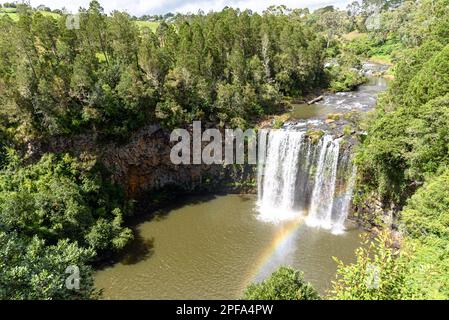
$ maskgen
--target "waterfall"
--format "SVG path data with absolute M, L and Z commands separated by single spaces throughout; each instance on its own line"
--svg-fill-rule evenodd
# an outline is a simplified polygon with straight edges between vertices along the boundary
M 314 183 L 314 186 L 309 213 L 307 220 L 308 225 L 316 227 L 322 227 L 328 229 L 332 229 L 332 214 L 334 202 L 334 197 L 336 182 L 339 153 L 340 145 L 338 140 L 332 140 L 331 136 L 325 135 L 319 143 L 320 153 L 320 157 L 317 166 L 317 172 Z
M 353 165 L 351 177 L 350 177 L 346 191 L 343 197 L 340 209 L 342 213 L 337 220 L 333 226 L 332 231 L 335 234 L 340 234 L 344 232 L 344 224 L 348 216 L 350 210 L 350 206 L 352 201 L 353 193 L 355 182 L 357 171 L 357 166 Z
M 281 129 L 261 132 L 259 138 L 258 195 L 258 204 L 259 216 L 262 220 L 275 222 L 307 216 L 306 222 L 310 226 L 331 229 L 336 233 L 341 233 L 349 211 L 356 172 L 352 165 L 350 152 L 342 147 L 341 140 L 326 134 L 317 142 L 312 141 L 304 131 L 288 130 Z
M 304 132 L 290 132 L 283 130 L 277 130 L 269 132 L 267 149 L 263 169 L 259 170 L 258 180 L 261 182 L 262 189 L 259 191 L 261 196 L 258 204 L 262 219 L 275 221 L 289 219 L 299 214 L 294 211 L 296 182 L 297 180 L 299 156 L 303 148 Z
M 258 188 L 258 198 L 261 199 L 262 197 L 262 190 L 263 174 L 262 174 L 265 163 L 266 153 L 267 142 L 268 130 L 266 130 L 262 129 L 259 133 L 258 146 L 258 170 L 257 168 L 258 176 L 257 184 Z

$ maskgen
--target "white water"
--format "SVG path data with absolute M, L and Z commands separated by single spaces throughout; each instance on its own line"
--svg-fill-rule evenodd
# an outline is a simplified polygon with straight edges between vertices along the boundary
M 339 140 L 332 140 L 331 136 L 325 135 L 319 143 L 320 157 L 317 166 L 317 173 L 314 182 L 314 188 L 309 213 L 307 220 L 307 225 L 314 227 L 321 227 L 327 229 L 332 229 L 332 213 L 334 202 L 334 197 L 340 147 Z
M 300 212 L 295 212 L 294 208 L 295 200 L 295 193 L 298 169 L 299 156 L 304 146 L 303 142 L 304 133 L 295 131 L 290 132 L 285 130 L 277 130 L 269 132 L 268 139 L 268 144 L 264 164 L 264 168 L 259 167 L 259 172 L 258 179 L 262 187 L 259 191 L 259 204 L 260 218 L 264 220 L 273 221 L 287 220 L 298 216 Z
M 339 215 L 336 221 L 333 226 L 332 231 L 335 234 L 340 234 L 344 233 L 344 225 L 349 213 L 350 207 L 352 201 L 353 193 L 356 177 L 357 171 L 357 167 L 353 164 L 352 172 L 346 191 L 343 198 L 342 204 L 340 208 L 342 214 Z
M 304 217 L 309 226 L 328 229 L 337 234 L 344 232 L 344 226 L 350 207 L 355 177 L 355 168 L 351 165 L 349 157 L 341 151 L 340 139 L 335 139 L 329 135 L 324 135 L 318 143 L 312 143 L 304 131 L 288 130 L 274 130 L 267 132 L 262 132 L 259 141 L 260 148 L 258 174 L 258 201 L 259 217 L 265 221 L 276 222 Z

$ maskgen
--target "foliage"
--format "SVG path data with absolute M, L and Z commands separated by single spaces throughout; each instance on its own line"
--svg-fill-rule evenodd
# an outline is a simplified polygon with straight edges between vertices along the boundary
M 0 298 L 7 299 L 84 299 L 97 297 L 99 293 L 94 290 L 92 271 L 89 264 L 98 253 L 123 248 L 132 237 L 131 231 L 122 225 L 122 210 L 127 210 L 119 190 L 104 179 L 100 169 L 96 166 L 94 161 L 78 161 L 67 155 L 58 156 L 51 154 L 46 155 L 37 163 L 23 166 L 16 153 L 10 152 L 7 158 L 7 163 L 0 173 Z M 68 290 L 65 285 L 65 280 L 69 275 L 64 272 L 68 266 L 76 266 L 80 268 L 81 284 L 80 290 Z
M 419 190 L 408 202 L 401 215 L 401 221 L 405 232 L 408 236 L 425 241 L 428 236 L 435 236 L 449 242 L 449 227 L 448 223 L 449 219 L 449 171 L 447 168 L 439 175 L 429 180 L 422 189 Z
M 362 84 L 366 81 L 366 77 L 359 71 L 361 68 L 361 62 L 358 57 L 351 52 L 345 50 L 339 54 L 335 60 L 335 63 L 331 64 L 330 68 L 327 69 L 327 73 L 330 80 L 330 90 L 334 92 L 344 92 L 354 90 L 358 86 Z
M 368 130 L 368 136 L 357 156 L 357 160 L 360 165 L 360 172 L 367 186 L 372 186 L 385 198 L 400 204 L 405 195 L 413 185 L 420 184 L 427 176 L 436 172 L 440 166 L 448 164 L 449 132 L 449 94 L 430 101 L 416 109 L 401 107 L 391 112 L 378 111 L 375 118 L 371 123 Z
M 447 220 L 449 204 L 448 176 L 449 152 L 449 121 L 448 34 L 442 31 L 447 25 L 449 18 L 448 2 L 444 0 L 430 1 L 424 0 L 415 2 L 406 1 L 396 10 L 383 13 L 384 24 L 380 30 L 371 31 L 365 38 L 348 45 L 355 52 L 370 54 L 368 50 L 377 40 L 381 50 L 387 43 L 395 47 L 395 79 L 385 94 L 380 97 L 375 111 L 367 123 L 367 134 L 356 156 L 359 175 L 359 203 L 372 198 L 373 194 L 382 201 L 383 207 L 393 209 L 403 235 L 401 254 L 387 264 L 387 271 L 394 267 L 398 269 L 393 273 L 385 275 L 393 287 L 389 288 L 391 295 L 382 290 L 369 291 L 365 286 L 357 286 L 357 282 L 363 283 L 367 264 L 373 262 L 371 258 L 393 253 L 389 243 L 380 243 L 374 247 L 374 253 L 361 248 L 357 251 L 357 263 L 349 266 L 339 265 L 339 277 L 334 285 L 333 295 L 338 298 L 369 299 L 447 299 L 449 295 L 448 261 L 447 256 L 448 241 Z
M 428 0 L 414 3 L 406 2 L 393 14 L 404 14 L 397 19 L 411 19 L 415 23 L 405 24 L 410 29 L 416 28 L 417 21 L 427 24 L 428 28 L 419 30 L 419 40 L 406 42 L 404 37 L 398 37 L 397 32 L 390 28 L 385 31 L 389 39 L 396 39 L 411 48 L 397 54 L 397 64 L 395 68 L 395 79 L 386 93 L 379 99 L 376 110 L 368 123 L 368 134 L 357 154 L 357 162 L 359 170 L 359 180 L 363 193 L 367 198 L 373 191 L 378 194 L 386 206 L 392 205 L 399 209 L 405 204 L 407 198 L 411 196 L 427 177 L 436 173 L 441 166 L 445 166 L 448 161 L 448 103 L 449 81 L 448 75 L 449 48 L 447 44 L 449 39 L 440 29 L 440 25 L 446 25 L 449 20 L 449 12 L 446 0 L 438 0 L 431 4 Z M 372 36 L 379 37 L 379 31 L 375 31 Z M 431 6 L 432 16 L 427 13 Z
M 244 295 L 244 299 L 249 300 L 318 300 L 319 296 L 316 290 L 308 283 L 304 281 L 303 276 L 299 271 L 286 267 L 282 267 L 272 274 L 269 278 L 258 284 L 250 284 L 247 288 Z
M 69 299 L 88 299 L 98 297 L 99 292 L 94 289 L 91 267 L 87 264 L 94 254 L 92 249 L 80 248 L 76 243 L 72 243 L 67 240 L 60 240 L 57 244 L 49 246 L 42 240 L 35 236 L 31 239 L 23 239 L 15 233 L 6 233 L 0 230 L 0 299 L 17 300 L 41 300 L 54 299 L 58 300 Z M 65 269 L 70 266 L 77 266 L 80 271 L 80 277 L 79 290 L 71 290 L 66 287 L 66 280 L 69 275 Z
M 345 266 L 342 261 L 335 259 L 338 264 L 337 277 L 330 292 L 331 298 L 341 300 L 397 300 L 410 298 L 412 294 L 406 284 L 409 271 L 408 259 L 403 256 L 401 257 L 397 251 L 391 247 L 392 243 L 390 238 L 387 232 L 382 232 L 373 242 L 368 239 L 362 242 L 362 246 L 355 251 L 356 262 Z
M 447 255 L 447 249 L 449 245 L 449 229 L 448 225 L 449 213 L 449 169 L 442 169 L 440 173 L 429 179 L 427 183 L 411 197 L 406 206 L 401 214 L 401 228 L 403 232 L 407 237 L 408 241 L 407 245 L 403 250 L 413 250 L 414 258 L 411 265 L 414 282 L 417 287 L 421 288 L 421 299 L 448 299 L 449 295 L 449 259 Z
M 11 163 L 4 170 L 0 171 L 0 228 L 7 232 L 18 231 L 21 236 L 30 237 L 36 236 L 51 243 L 55 243 L 61 239 L 68 239 L 79 242 L 82 246 L 89 247 L 95 250 L 114 249 L 122 248 L 131 236 L 130 230 L 122 228 L 122 213 L 120 208 L 124 206 L 119 201 L 118 193 L 108 189 L 107 183 L 103 181 L 101 176 L 94 168 L 94 163 L 81 163 L 67 155 L 60 157 L 50 154 L 44 156 L 37 164 L 17 168 L 18 163 Z
M 449 169 L 443 169 L 440 173 L 428 180 L 429 181 L 411 197 L 400 216 L 400 226 L 403 236 L 401 243 L 401 253 L 391 247 L 392 243 L 386 231 L 373 242 L 366 242 L 356 251 L 357 263 L 346 265 L 338 261 L 337 279 L 333 284 L 333 288 L 330 293 L 332 298 L 343 299 L 449 299 L 449 259 L 447 255 L 447 249 L 449 245 Z
M 408 98 L 407 101 L 408 105 L 413 106 L 420 106 L 431 100 L 449 93 L 449 44 L 423 65 L 422 68 L 411 81 L 407 93 Z
M 17 135 L 25 139 L 31 136 L 68 135 L 87 131 L 103 137 L 125 138 L 134 130 L 149 122 L 159 122 L 168 127 L 184 126 L 193 119 L 211 121 L 232 127 L 245 126 L 261 115 L 272 112 L 280 104 L 282 95 L 301 95 L 320 86 L 327 86 L 323 65 L 325 41 L 322 35 L 314 32 L 303 12 L 273 7 L 261 14 L 225 8 L 222 12 L 201 15 L 175 16 L 171 23 L 161 22 L 147 24 L 151 28 L 140 28 L 127 13 L 115 12 L 107 16 L 97 1 L 92 1 L 87 9 L 80 10 L 80 29 L 66 29 L 66 15 L 51 16 L 24 6 L 18 12 L 19 21 L 14 22 L 6 17 L 0 17 L 0 92 L 1 114 L 7 127 L 15 128 Z
M 310 129 L 308 130 L 307 130 L 306 134 L 309 138 L 310 140 L 313 144 L 317 144 L 325 134 L 326 133 L 322 130 L 318 129 Z

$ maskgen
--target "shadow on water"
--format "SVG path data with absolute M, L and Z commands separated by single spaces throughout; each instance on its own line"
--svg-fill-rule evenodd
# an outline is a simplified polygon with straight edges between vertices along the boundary
M 144 210 L 144 206 L 143 202 L 136 210 L 136 214 L 128 219 L 126 226 L 133 231 L 134 239 L 118 252 L 109 254 L 107 258 L 94 264 L 96 270 L 99 271 L 119 263 L 126 265 L 133 265 L 151 258 L 154 253 L 154 248 L 155 238 L 148 239 L 143 237 L 138 229 L 139 225 L 146 222 L 154 221 L 159 221 L 166 218 L 172 212 L 189 206 L 193 206 L 214 200 L 218 196 L 224 194 L 197 194 L 195 195 L 177 195 L 167 201 L 161 203 L 156 206 L 147 204 L 150 209 Z M 244 195 L 239 195 L 243 201 L 250 201 L 251 197 Z
M 127 225 L 128 227 L 133 228 L 145 222 L 148 222 L 154 220 L 159 221 L 166 218 L 169 214 L 175 210 L 178 210 L 189 206 L 193 206 L 214 200 L 219 194 L 197 194 L 193 195 L 177 195 L 166 200 L 159 204 L 155 205 L 149 205 L 142 202 L 136 209 L 136 214 L 132 217 L 129 218 Z
M 239 197 L 242 201 L 242 202 L 246 202 L 254 200 L 253 199 L 253 197 L 249 195 L 245 194 L 240 194 L 238 195 Z
M 107 259 L 94 263 L 94 268 L 98 271 L 111 267 L 118 263 L 122 263 L 124 265 L 133 265 L 146 260 L 150 258 L 154 253 L 154 245 L 155 241 L 154 237 L 150 239 L 146 239 L 142 237 L 139 231 L 134 228 L 132 228 L 134 237 L 123 249 L 118 252 L 110 254 Z
M 154 253 L 154 244 L 155 240 L 154 237 L 150 239 L 145 239 L 138 233 L 134 238 L 124 249 L 122 255 L 121 253 L 120 262 L 125 265 L 132 265 L 142 261 L 146 260 L 151 257 Z

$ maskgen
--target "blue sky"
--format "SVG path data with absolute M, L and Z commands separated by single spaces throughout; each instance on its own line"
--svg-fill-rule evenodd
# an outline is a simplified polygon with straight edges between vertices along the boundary
M 282 1 L 270 0 L 218 0 L 214 1 L 200 0 L 100 0 L 100 2 L 107 12 L 115 10 L 126 11 L 132 15 L 153 14 L 158 14 L 170 12 L 180 12 L 185 13 L 190 12 L 195 13 L 200 9 L 206 12 L 211 10 L 218 11 L 226 6 L 230 6 L 242 9 L 250 9 L 254 11 L 260 12 L 271 5 L 277 5 L 284 4 L 290 8 L 302 8 L 307 7 L 313 9 L 328 5 L 334 5 L 340 7 L 344 7 L 352 1 L 344 0 L 337 0 L 333 1 L 325 0 L 286 0 Z M 87 7 L 91 0 L 31 0 L 31 5 L 36 6 L 43 4 L 48 6 L 53 9 L 61 9 L 64 7 L 72 12 L 76 12 L 79 7 Z

